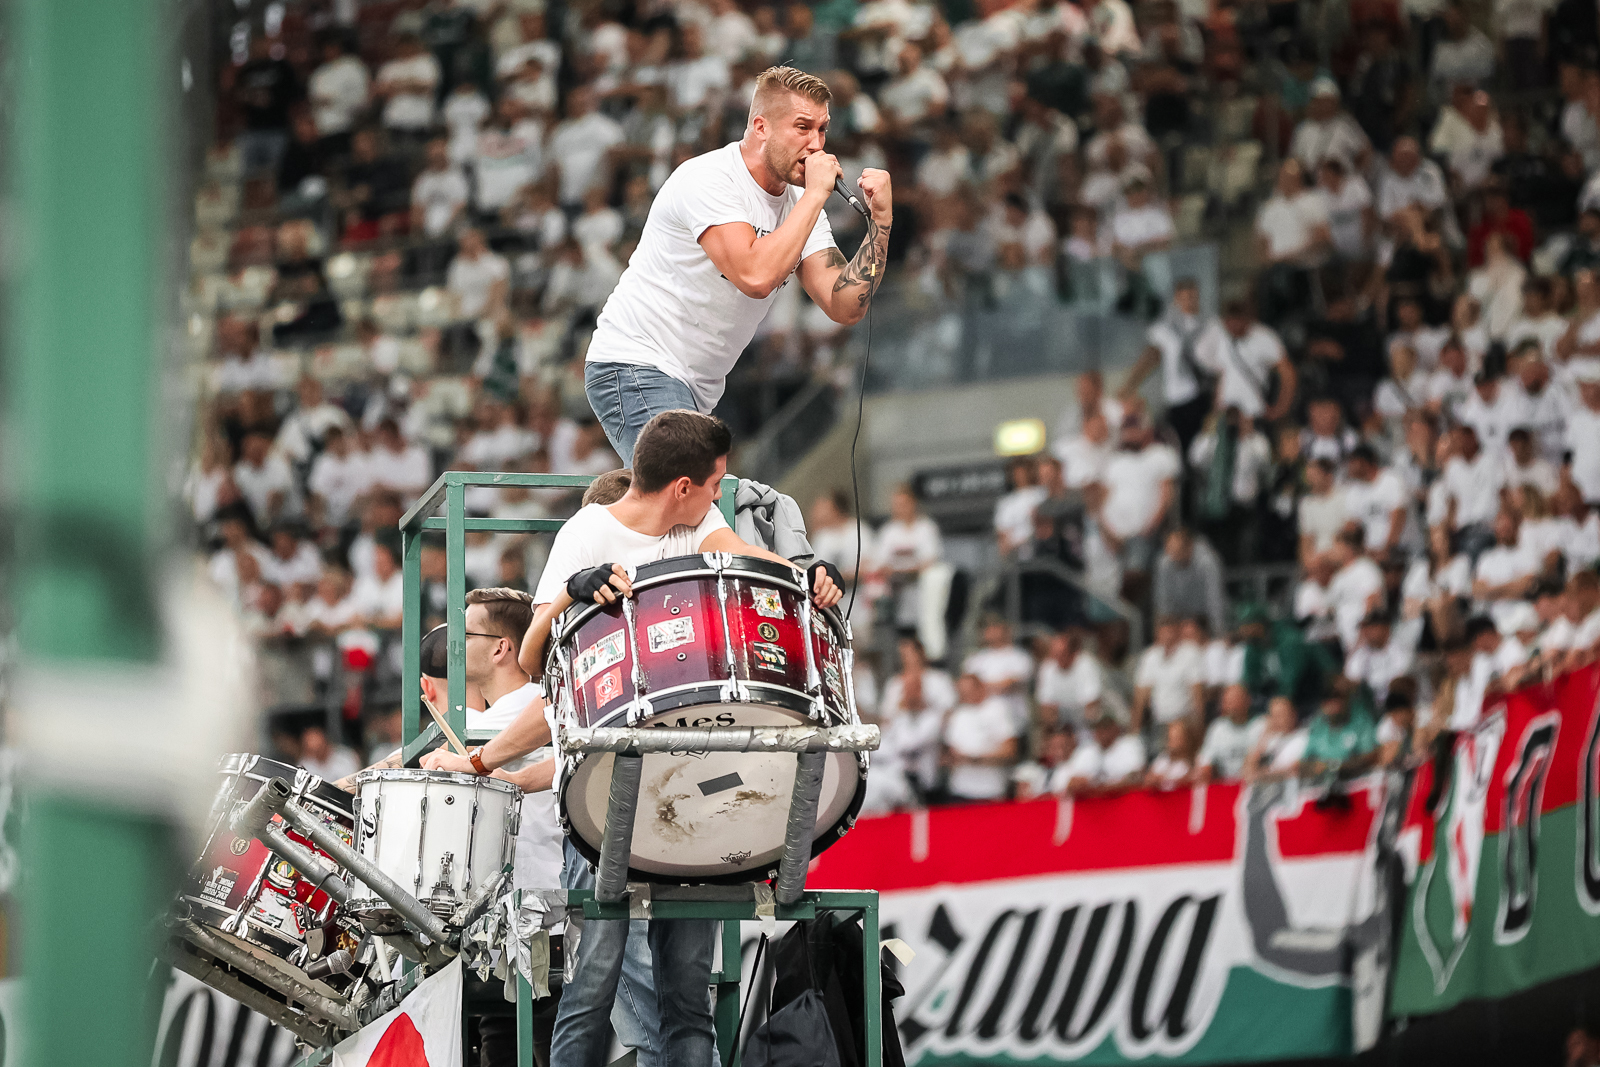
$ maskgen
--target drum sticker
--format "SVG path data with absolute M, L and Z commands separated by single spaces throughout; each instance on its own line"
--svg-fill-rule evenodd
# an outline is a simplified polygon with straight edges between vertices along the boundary
M 838 667 L 831 663 L 824 663 L 822 667 L 825 682 L 829 690 L 836 699 L 843 700 L 841 675 Z
M 236 837 L 230 846 L 231 853 L 236 856 L 240 856 L 249 850 L 252 839 L 240 838 Z
M 575 668 L 579 685 L 585 684 L 601 671 L 622 661 L 625 654 L 625 636 L 623 631 L 618 630 L 604 636 L 594 644 L 579 652 L 576 658 Z
M 752 642 L 751 647 L 756 660 L 755 666 L 773 671 L 784 671 L 787 665 L 786 652 L 779 646 L 770 642 Z
M 620 670 L 611 670 L 600 677 L 595 686 L 596 701 L 600 705 L 605 705 L 616 699 L 621 693 L 622 686 Z
M 208 904 L 224 905 L 238 879 L 236 873 L 221 866 L 215 868 L 202 888 L 201 899 Z
M 779 633 L 777 629 L 773 624 L 764 622 L 758 625 L 758 632 L 762 639 L 769 642 L 776 642 L 779 637 Z
M 647 629 L 648 650 L 652 653 L 660 653 L 695 642 L 693 617 L 683 616 L 652 624 Z
M 758 587 L 752 589 L 753 604 L 757 614 L 762 617 L 780 619 L 784 618 L 786 614 L 778 590 Z

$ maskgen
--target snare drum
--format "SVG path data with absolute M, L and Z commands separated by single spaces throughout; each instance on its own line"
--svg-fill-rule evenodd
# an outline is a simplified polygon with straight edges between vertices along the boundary
M 497 878 L 511 861 L 519 819 L 520 789 L 507 781 L 469 774 L 406 768 L 374 768 L 356 775 L 356 849 L 443 919 Z M 359 882 L 344 909 L 379 932 L 393 932 L 403 926 L 400 914 L 386 901 Z
M 268 963 L 307 982 L 303 969 L 307 963 L 341 948 L 356 953 L 363 934 L 330 896 L 312 886 L 293 866 L 259 840 L 236 838 L 228 823 L 237 804 L 252 799 L 264 783 L 276 776 L 291 784 L 293 802 L 322 819 L 348 842 L 353 838 L 352 796 L 300 768 L 246 752 L 225 757 L 219 770 L 224 780 L 211 809 L 205 846 L 189 874 L 179 902 L 193 920 L 226 937 Z M 290 837 L 321 857 L 326 854 L 274 816 L 274 822 Z M 320 990 L 333 991 L 313 982 Z
M 552 643 L 550 679 L 558 731 L 566 727 L 836 726 L 856 723 L 848 632 L 833 610 L 816 610 L 790 567 L 760 559 L 709 553 L 640 565 L 631 581 L 635 596 L 612 606 L 588 605 L 565 625 Z M 689 752 L 645 755 L 628 877 L 656 882 L 739 883 L 770 877 L 781 854 L 797 763 L 793 753 Z M 597 862 L 608 804 L 612 753 L 563 756 L 557 783 L 561 823 L 581 853 Z M 812 852 L 825 850 L 848 829 L 864 798 L 867 759 L 864 753 L 828 753 Z

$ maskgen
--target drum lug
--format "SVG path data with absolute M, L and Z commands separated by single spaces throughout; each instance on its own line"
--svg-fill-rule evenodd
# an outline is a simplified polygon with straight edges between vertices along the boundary
M 704 552 L 700 554 L 708 567 L 719 573 L 731 566 L 733 559 L 732 553 L 720 552 Z
M 635 697 L 629 708 L 626 719 L 627 725 L 631 727 L 638 725 L 655 714 L 652 703 L 648 696 L 640 694 Z

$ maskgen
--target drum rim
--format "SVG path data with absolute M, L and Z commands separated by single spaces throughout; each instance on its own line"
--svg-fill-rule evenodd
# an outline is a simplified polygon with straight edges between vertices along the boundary
M 352 795 L 319 776 L 312 775 L 303 768 L 258 753 L 246 752 L 233 752 L 225 755 L 219 763 L 219 774 L 243 777 L 248 774 L 254 774 L 257 767 L 264 763 L 283 769 L 285 773 L 266 777 L 282 777 L 293 789 L 297 775 L 302 773 L 307 774 L 313 782 L 305 791 L 305 795 L 320 801 L 323 805 L 344 814 L 346 818 L 353 819 Z M 239 797 L 246 800 L 250 797 Z
M 757 557 L 733 554 L 731 564 L 719 571 L 705 562 L 704 554 L 697 553 L 648 562 L 637 567 L 631 584 L 636 599 L 639 592 L 674 579 L 697 575 L 709 577 L 745 577 L 782 584 L 797 594 L 804 596 L 804 590 L 794 578 L 791 568 Z M 617 610 L 620 619 L 619 603 L 603 604 L 582 604 L 583 610 L 564 623 L 559 623 L 548 646 L 552 655 L 558 645 L 566 641 L 598 614 Z M 813 609 L 813 617 L 819 615 L 842 642 L 846 633 L 844 621 L 835 607 Z M 669 564 L 677 565 L 675 569 L 652 572 Z M 698 561 L 698 566 L 683 566 L 689 561 Z
M 812 842 L 809 858 L 814 859 L 839 841 L 854 825 L 864 804 L 869 766 L 864 752 L 853 753 L 860 769 L 855 790 L 849 803 L 834 824 L 817 835 Z M 630 865 L 626 879 L 664 885 L 741 885 L 767 881 L 760 867 L 731 873 L 687 877 L 666 875 L 634 868 Z M 591 865 L 598 868 L 600 852 L 572 830 L 567 808 L 568 790 L 562 789 L 557 796 L 558 817 L 564 836 Z M 605 753 L 589 753 L 571 757 L 563 757 L 571 762 L 571 768 L 562 770 L 563 781 L 572 774 L 586 757 Z M 779 861 L 773 860 L 770 869 L 775 869 Z
M 521 796 L 521 789 L 513 783 L 485 775 L 418 768 L 394 768 L 372 767 L 359 772 L 351 779 L 358 787 L 376 781 L 395 781 L 426 782 L 467 786 L 483 786 L 515 796 Z
M 307 942 L 286 935 L 265 924 L 256 922 L 245 916 L 243 921 L 255 937 L 247 937 L 235 932 L 221 930 L 221 920 L 238 915 L 238 909 L 225 909 L 183 893 L 182 900 L 189 913 L 189 918 L 197 924 L 209 930 L 270 951 L 275 945 L 263 944 L 258 938 L 274 941 L 288 949 L 290 953 L 305 947 Z M 274 954 L 287 963 L 287 955 Z

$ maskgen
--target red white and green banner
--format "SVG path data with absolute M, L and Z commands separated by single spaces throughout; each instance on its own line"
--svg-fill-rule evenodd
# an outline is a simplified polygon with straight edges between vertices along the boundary
M 866 819 L 817 861 L 807 884 L 815 888 L 872 886 L 880 890 L 883 937 L 905 939 L 918 955 L 900 974 L 908 992 L 895 1011 L 910 1067 L 988 1063 L 1213 1063 L 1341 1055 L 1370 1043 L 1381 1016 L 1387 952 L 1385 897 L 1374 892 L 1373 851 L 1383 805 L 1384 782 L 1376 777 L 1353 784 L 1346 803 L 1321 805 L 1293 784 L 1225 785 L 1098 798 L 971 806 Z
M 1409 889 L 1396 964 L 1392 1009 L 1395 1015 L 1431 1014 L 1468 999 L 1501 997 L 1558 977 L 1600 965 L 1600 812 L 1597 808 L 1597 774 L 1600 770 L 1599 666 L 1591 666 L 1487 703 L 1481 726 L 1456 738 L 1451 774 L 1428 809 L 1435 778 L 1432 766 L 1418 770 L 1397 848 L 1406 861 Z

